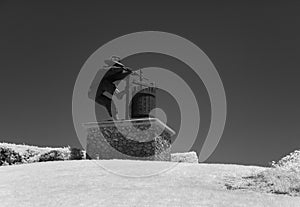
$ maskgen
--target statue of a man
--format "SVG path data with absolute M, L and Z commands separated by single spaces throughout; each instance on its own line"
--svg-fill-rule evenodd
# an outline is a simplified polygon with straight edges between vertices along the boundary
M 105 67 L 108 69 L 103 69 L 98 72 L 99 73 L 100 71 L 105 72 L 105 74 L 102 79 L 100 83 L 97 83 L 97 75 L 96 76 L 93 82 L 95 82 L 95 80 L 98 85 L 95 95 L 95 86 L 93 87 L 95 83 L 91 85 L 88 96 L 92 99 L 97 103 L 105 107 L 109 114 L 109 115 L 115 119 L 118 119 L 116 107 L 112 100 L 112 97 L 115 92 L 116 97 L 120 99 L 121 99 L 126 92 L 124 91 L 120 92 L 117 88 L 114 82 L 122 80 L 127 76 L 132 73 L 132 70 L 126 67 L 121 63 L 119 59 L 115 59 L 113 58 L 110 60 L 106 60 L 105 63 L 109 66 Z

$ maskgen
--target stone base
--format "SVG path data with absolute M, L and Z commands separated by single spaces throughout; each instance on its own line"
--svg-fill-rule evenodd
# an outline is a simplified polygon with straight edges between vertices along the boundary
M 147 118 L 145 119 L 137 119 L 117 121 L 110 121 L 95 123 L 88 123 L 83 125 L 87 128 L 87 149 L 86 147 L 87 156 L 92 159 L 117 159 L 150 160 L 171 161 L 171 136 L 176 133 L 159 120 L 155 118 Z

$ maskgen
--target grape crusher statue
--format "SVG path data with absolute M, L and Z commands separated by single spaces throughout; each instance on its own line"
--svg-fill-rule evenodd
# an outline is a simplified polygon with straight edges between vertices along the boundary
M 90 87 L 88 97 L 105 108 L 109 115 L 114 120 L 101 120 L 95 123 L 92 122 L 84 124 L 87 130 L 87 145 L 86 147 L 87 157 L 93 159 L 138 159 L 170 161 L 171 145 L 171 138 L 176 132 L 158 119 L 154 117 L 155 115 L 152 111 L 156 106 L 156 85 L 143 76 L 142 70 L 135 72 L 130 68 L 125 66 L 118 57 L 113 57 L 109 60 L 104 60 L 106 66 L 99 70 Z M 125 114 L 123 118 L 119 119 L 117 107 L 115 105 L 113 98 L 114 94 L 120 100 L 122 100 L 123 107 L 125 104 Z M 120 91 L 120 82 L 125 80 L 125 89 Z M 124 102 L 123 95 L 127 95 Z M 99 77 L 102 77 L 101 81 Z
M 110 117 L 111 117 L 115 120 L 119 120 L 118 112 L 112 98 L 114 94 L 118 99 L 122 99 L 125 94 L 126 96 L 126 112 L 125 119 L 134 118 L 144 118 L 148 117 L 151 110 L 155 108 L 155 88 L 154 83 L 148 83 L 146 78 L 142 76 L 142 70 L 139 70 L 139 74 L 135 72 L 130 68 L 121 63 L 120 57 L 113 56 L 110 60 L 105 60 L 105 66 L 99 70 L 90 88 L 88 96 L 98 104 L 105 107 Z M 125 80 L 126 86 L 124 90 L 120 91 L 117 87 L 115 83 L 124 80 Z M 100 83 L 97 78 L 100 73 L 105 73 Z M 132 96 L 131 103 L 129 103 L 131 98 Z

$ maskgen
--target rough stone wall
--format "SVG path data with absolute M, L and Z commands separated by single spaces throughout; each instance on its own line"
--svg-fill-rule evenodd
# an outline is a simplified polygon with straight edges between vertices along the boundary
M 105 124 L 97 123 L 99 124 L 87 128 L 87 155 L 93 159 L 123 159 L 146 160 L 150 160 L 171 161 L 171 134 L 166 130 L 162 130 L 160 125 L 156 124 L 151 124 L 147 122 L 138 123 L 133 123 L 129 124 L 123 123 L 119 123 L 117 128 L 113 123 Z

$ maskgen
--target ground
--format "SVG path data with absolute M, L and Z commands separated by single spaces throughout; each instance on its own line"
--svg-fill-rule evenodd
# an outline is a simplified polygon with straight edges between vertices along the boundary
M 175 163 L 167 162 L 116 160 L 82 160 L 78 161 L 65 161 L 47 162 L 8 166 L 4 166 L 0 168 L 0 199 L 2 207 L 33 206 L 111 206 L 174 206 L 233 207 L 237 206 L 254 207 L 258 206 L 265 207 L 269 206 L 300 207 L 300 197 L 293 197 L 285 195 L 277 195 L 243 190 L 231 191 L 226 189 L 225 184 L 225 179 L 237 176 L 245 176 L 265 169 L 261 167 L 220 164 L 206 164 L 180 163 L 174 166 Z M 164 172 L 154 175 L 158 170 L 162 170 L 172 166 L 172 168 Z M 153 175 L 146 177 L 137 177 L 144 174 Z M 117 173 L 112 173 L 104 169 L 103 166 L 107 169 Z M 131 176 L 121 176 L 126 174 Z

